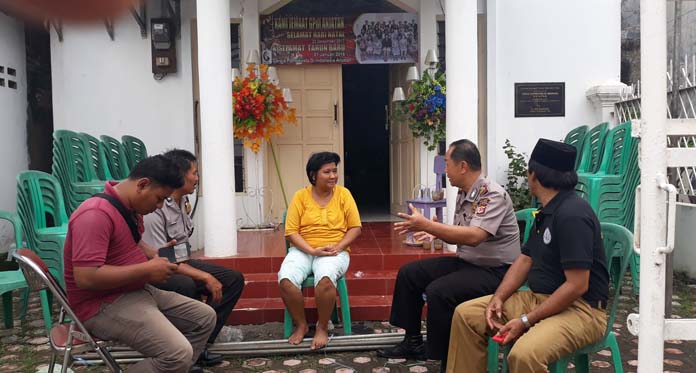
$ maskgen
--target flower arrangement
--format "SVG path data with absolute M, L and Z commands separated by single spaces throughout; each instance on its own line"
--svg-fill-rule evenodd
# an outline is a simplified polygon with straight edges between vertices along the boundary
M 402 105 L 402 112 L 405 116 L 409 124 L 409 126 L 414 136 L 424 139 L 424 143 L 430 151 L 434 150 L 439 142 L 445 139 L 446 117 L 446 77 L 444 72 L 437 72 L 434 74 L 424 73 L 421 79 L 413 82 L 410 89 L 410 93 Z
M 250 64 L 247 68 L 247 77 L 236 77 L 233 84 L 234 125 L 234 136 L 244 141 L 244 146 L 257 153 L 263 141 L 271 142 L 271 135 L 283 133 L 283 122 L 297 124 L 295 109 L 289 107 L 283 96 L 281 89 L 275 84 L 268 80 L 268 65 L 263 64 L 259 65 L 259 72 L 257 76 L 256 65 Z

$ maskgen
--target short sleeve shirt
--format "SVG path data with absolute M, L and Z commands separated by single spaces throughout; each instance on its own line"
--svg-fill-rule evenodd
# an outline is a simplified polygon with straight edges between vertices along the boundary
M 177 243 L 188 242 L 189 238 L 193 232 L 193 223 L 188 211 L 188 199 L 183 197 L 178 205 L 172 197 L 165 199 L 162 207 L 143 217 L 145 230 L 143 234 L 142 240 L 149 245 L 155 248 L 160 248 L 173 239 L 177 241 Z
M 334 194 L 328 204 L 324 207 L 319 206 L 312 197 L 312 187 L 308 186 L 296 192 L 288 209 L 285 225 L 285 237 L 298 232 L 306 242 L 314 248 L 336 244 L 342 240 L 348 229 L 362 226 L 357 206 L 350 192 L 347 188 L 337 185 L 334 190 Z
M 590 269 L 589 290 L 581 297 L 589 301 L 606 301 L 608 297 L 608 274 L 604 249 L 601 234 L 601 227 L 596 215 L 588 203 L 577 195 L 574 190 L 560 191 L 549 203 L 538 211 L 528 240 L 521 251 L 533 261 L 528 277 L 528 285 L 533 292 L 543 294 L 551 294 L 566 281 L 564 269 Z
M 124 266 L 147 262 L 147 258 L 135 241 L 125 220 L 116 208 L 103 198 L 93 197 L 84 201 L 71 216 L 69 221 L 64 250 L 64 269 L 66 289 L 70 305 L 81 320 L 85 321 L 98 313 L 102 303 L 111 303 L 124 293 L 141 289 L 145 286 L 145 281 L 137 281 L 119 288 L 103 290 L 91 290 L 79 288 L 76 284 L 73 269 L 77 267 L 99 267 L 105 265 Z M 115 182 L 107 182 L 103 193 L 119 198 L 114 188 Z M 139 228 L 142 234 L 142 218 L 138 214 Z M 129 212 L 134 213 L 125 202 L 121 201 Z
M 490 237 L 475 247 L 466 245 L 457 245 L 457 256 L 473 264 L 486 267 L 496 267 L 512 263 L 520 253 L 520 240 L 519 231 L 511 199 L 502 186 L 484 177 L 479 177 L 468 192 L 460 191 L 457 198 L 454 220 L 454 225 L 478 227 L 490 233 Z

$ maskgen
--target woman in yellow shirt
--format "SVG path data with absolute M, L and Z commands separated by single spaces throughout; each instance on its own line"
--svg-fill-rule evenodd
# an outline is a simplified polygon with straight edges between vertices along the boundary
M 291 344 L 300 344 L 309 329 L 305 316 L 303 296 L 301 290 L 301 284 L 310 274 L 314 275 L 315 294 L 318 316 L 316 331 L 310 348 L 315 349 L 323 348 L 328 343 L 328 322 L 336 300 L 336 281 L 345 274 L 349 265 L 349 245 L 361 234 L 361 223 L 357 206 L 349 190 L 337 184 L 339 176 L 338 171 L 339 155 L 331 152 L 321 152 L 311 155 L 307 163 L 306 172 L 311 185 L 296 192 L 288 209 L 285 226 L 285 236 L 292 244 L 281 266 L 278 277 L 281 296 L 296 326 L 295 330 L 288 340 Z

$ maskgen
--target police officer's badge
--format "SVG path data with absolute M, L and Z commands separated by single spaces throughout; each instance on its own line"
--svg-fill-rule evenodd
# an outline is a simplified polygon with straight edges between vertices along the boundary
M 475 214 L 477 215 L 481 215 L 485 214 L 486 209 L 489 202 L 489 199 L 487 198 L 481 198 L 476 206 L 476 209 Z
M 551 233 L 548 227 L 547 227 L 544 232 L 543 235 L 543 242 L 548 245 L 551 241 L 552 238 Z
M 488 192 L 487 186 L 483 185 L 479 188 L 479 196 L 482 196 L 487 194 Z

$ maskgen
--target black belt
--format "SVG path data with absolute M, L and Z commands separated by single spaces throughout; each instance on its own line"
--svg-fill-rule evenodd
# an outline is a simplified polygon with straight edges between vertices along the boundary
M 595 308 L 601 310 L 606 310 L 607 305 L 607 301 L 605 300 L 584 300 L 593 308 Z

